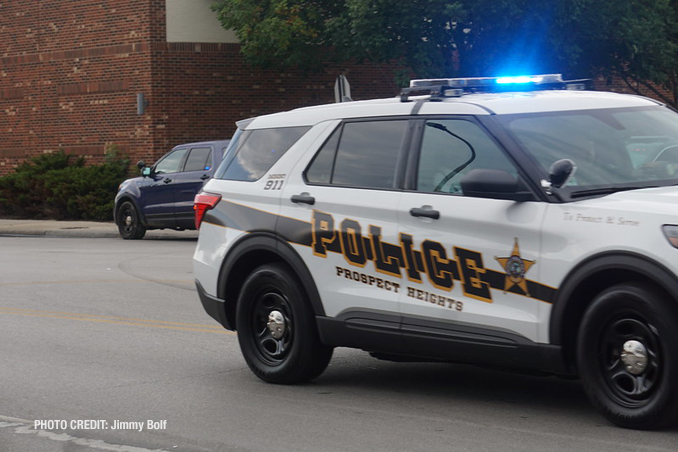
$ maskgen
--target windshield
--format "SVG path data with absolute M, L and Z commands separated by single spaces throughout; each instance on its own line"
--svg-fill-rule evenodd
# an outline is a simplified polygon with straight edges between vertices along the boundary
M 564 188 L 573 194 L 609 188 L 616 189 L 669 185 L 678 184 L 678 114 L 664 107 L 651 107 L 578 111 L 506 116 L 502 119 L 510 133 L 547 173 L 553 163 L 562 159 L 571 159 L 576 165 L 574 176 Z

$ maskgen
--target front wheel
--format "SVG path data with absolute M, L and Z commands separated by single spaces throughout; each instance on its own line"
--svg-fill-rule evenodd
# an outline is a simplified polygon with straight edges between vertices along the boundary
M 262 380 L 273 383 L 290 384 L 308 381 L 320 375 L 328 365 L 334 349 L 321 343 L 309 301 L 296 275 L 284 264 L 275 263 L 262 266 L 254 270 L 245 281 L 237 304 L 236 315 L 236 329 L 242 353 L 250 369 Z
M 139 239 L 143 238 L 146 232 L 146 228 L 141 223 L 139 215 L 134 205 L 130 202 L 126 201 L 121 206 L 118 212 L 118 220 L 117 222 L 120 236 L 124 239 Z
M 597 296 L 584 316 L 578 339 L 577 350 L 578 368 L 586 391 L 593 404 L 610 421 L 622 427 L 644 429 L 661 428 L 678 420 L 678 325 L 678 310 L 673 301 L 662 293 L 647 285 L 629 283 L 611 287 Z

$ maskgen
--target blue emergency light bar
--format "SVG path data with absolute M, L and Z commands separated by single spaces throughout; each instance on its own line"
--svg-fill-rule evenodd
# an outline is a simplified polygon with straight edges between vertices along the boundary
M 514 84 L 541 83 L 544 79 L 545 76 L 515 76 L 511 77 L 500 77 L 496 79 L 496 84 Z M 553 81 L 562 82 L 561 75 L 547 76 L 556 79 L 561 79 Z
M 428 92 L 433 100 L 448 97 L 460 97 L 466 93 L 487 92 L 530 91 L 553 89 L 567 89 L 581 90 L 586 88 L 586 80 L 563 81 L 561 74 L 543 74 L 541 75 L 509 76 L 505 77 L 478 77 L 435 79 L 418 79 L 410 81 L 410 87 L 402 89 L 400 97 L 403 102 L 407 101 L 410 94 L 414 92 Z

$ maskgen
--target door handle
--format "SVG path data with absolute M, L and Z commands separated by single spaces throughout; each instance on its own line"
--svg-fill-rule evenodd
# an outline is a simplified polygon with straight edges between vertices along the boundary
M 163 182 L 166 184 L 170 183 L 171 181 L 172 183 L 172 179 L 168 178 L 164 178 L 166 179 L 163 179 Z
M 410 209 L 410 215 L 416 217 L 423 217 L 438 220 L 440 217 L 440 212 L 431 208 L 430 206 L 425 206 L 420 208 L 414 208 Z
M 210 178 L 210 176 L 206 174 L 205 174 L 199 178 L 204 181 Z
M 294 203 L 301 203 L 310 205 L 314 205 L 315 203 L 315 198 L 311 196 L 307 193 L 302 193 L 300 194 L 291 196 L 291 201 Z

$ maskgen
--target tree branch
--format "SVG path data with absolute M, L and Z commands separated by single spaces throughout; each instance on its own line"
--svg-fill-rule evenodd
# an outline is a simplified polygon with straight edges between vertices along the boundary
M 660 99 L 666 103 L 674 107 L 678 106 L 676 99 L 672 99 L 659 90 L 657 87 L 646 80 L 638 78 L 634 76 L 625 74 L 621 73 L 623 74 L 619 74 L 620 78 L 624 81 L 629 88 L 637 94 L 642 95 L 641 91 L 637 86 L 638 85 L 641 85 L 648 89 L 655 95 Z M 636 84 L 636 87 L 630 82 L 632 81 Z

